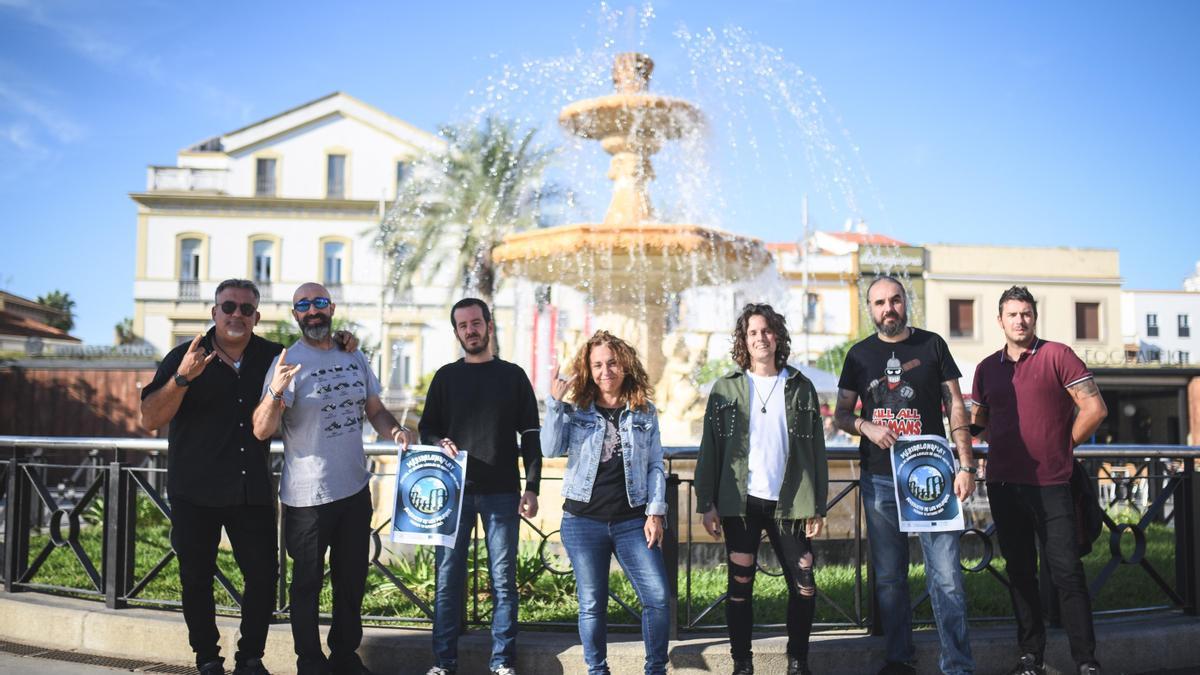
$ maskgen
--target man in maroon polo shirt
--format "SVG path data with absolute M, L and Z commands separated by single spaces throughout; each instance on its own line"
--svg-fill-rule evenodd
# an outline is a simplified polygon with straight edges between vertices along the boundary
M 972 390 L 974 426 L 985 428 L 989 442 L 986 478 L 990 505 L 1002 554 L 1006 560 L 1021 655 L 1013 675 L 1042 675 L 1046 636 L 1037 580 L 1037 538 L 1044 551 L 1050 577 L 1057 592 L 1073 658 L 1081 675 L 1098 675 L 1090 600 L 1076 541 L 1076 519 L 1070 487 L 1074 447 L 1089 439 L 1108 413 L 1092 374 L 1068 346 L 1036 337 L 1037 303 L 1026 287 L 1013 286 L 1000 296 L 998 322 L 1006 337 L 1006 346 L 980 363 L 976 369 Z

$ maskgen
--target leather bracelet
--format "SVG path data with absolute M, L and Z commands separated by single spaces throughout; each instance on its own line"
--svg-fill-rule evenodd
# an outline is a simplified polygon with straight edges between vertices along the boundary
M 276 393 L 270 385 L 267 386 L 267 392 L 273 400 L 278 402 L 283 400 L 283 393 Z

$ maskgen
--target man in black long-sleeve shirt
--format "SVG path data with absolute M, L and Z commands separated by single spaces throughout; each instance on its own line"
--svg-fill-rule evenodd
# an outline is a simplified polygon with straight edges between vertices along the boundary
M 455 674 L 457 666 L 457 642 L 466 571 L 466 559 L 471 529 L 477 515 L 483 520 L 488 554 L 488 564 L 494 590 L 491 672 L 497 675 L 515 675 L 517 620 L 516 564 L 520 516 L 531 517 L 537 514 L 541 461 L 538 408 L 532 387 L 522 368 L 495 357 L 490 346 L 494 328 L 488 306 L 481 300 L 467 297 L 454 305 L 450 314 L 454 331 L 467 356 L 438 370 L 429 388 L 419 428 L 422 444 L 439 445 L 453 454 L 460 449 L 468 453 L 466 482 L 455 548 L 438 547 L 433 650 L 436 662 L 427 675 Z M 517 458 L 522 457 L 526 475 L 525 493 L 521 494 Z

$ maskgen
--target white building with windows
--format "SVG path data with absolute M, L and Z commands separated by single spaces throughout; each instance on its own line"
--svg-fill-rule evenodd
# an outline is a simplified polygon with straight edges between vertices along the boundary
M 1192 363 L 1200 338 L 1195 337 L 1192 328 L 1200 317 L 1200 290 L 1126 290 L 1121 293 L 1122 311 L 1122 329 L 1127 351 L 1137 363 L 1172 365 L 1187 365 Z
M 290 302 L 293 289 L 306 281 L 319 281 L 330 289 L 339 316 L 356 322 L 366 345 L 379 345 L 378 365 L 385 387 L 396 393 L 415 385 L 422 375 L 459 356 L 446 313 L 455 284 L 452 270 L 424 281 L 403 297 L 396 297 L 385 285 L 385 262 L 373 243 L 376 227 L 412 157 L 444 147 L 439 138 L 343 93 L 335 93 L 179 151 L 176 165 L 148 167 L 146 191 L 130 194 L 138 208 L 134 330 L 162 354 L 210 326 L 213 294 L 221 279 L 252 278 L 262 290 L 260 333 L 277 321 L 292 322 Z M 512 290 L 497 296 L 497 324 L 513 320 Z M 511 353 L 514 330 L 500 336 L 501 351 Z

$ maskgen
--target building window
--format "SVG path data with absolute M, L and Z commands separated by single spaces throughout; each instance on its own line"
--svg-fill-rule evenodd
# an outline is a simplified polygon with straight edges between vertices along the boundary
M 1189 315 L 1185 314 L 1181 314 L 1177 316 L 1178 337 L 1190 337 Z
M 1095 302 L 1075 302 L 1076 332 L 1076 340 L 1100 340 L 1100 319 L 1099 314 L 1100 304 Z
M 1146 314 L 1146 333 L 1148 337 L 1157 337 L 1159 334 L 1159 328 L 1156 314 Z
M 396 161 L 396 168 L 395 176 L 396 194 L 399 196 L 402 183 L 406 177 L 407 173 L 407 167 L 405 161 Z
M 180 240 L 180 260 L 179 277 L 181 281 L 197 281 L 200 277 L 200 256 L 202 243 L 200 239 L 192 238 L 188 238 Z
M 413 375 L 414 375 L 413 364 L 415 351 L 413 343 L 407 340 L 397 340 L 392 342 L 391 371 L 389 379 L 389 389 L 394 391 L 408 389 L 414 386 Z
M 949 304 L 949 333 L 951 337 L 970 338 L 974 336 L 974 300 L 950 299 Z
M 804 328 L 805 332 L 810 333 L 816 332 L 818 325 L 817 320 L 819 316 L 819 295 L 815 293 L 808 293 L 806 299 L 806 305 L 804 319 Z
M 267 240 L 257 240 L 252 243 L 253 268 L 252 273 L 253 277 L 253 281 L 261 285 L 270 283 L 272 279 L 272 269 L 274 242 Z
M 1178 351 L 1177 354 L 1178 363 L 1181 365 L 1186 365 L 1190 363 L 1190 353 L 1187 351 Z
M 340 199 L 345 197 L 345 180 L 346 158 L 345 154 L 331 154 L 327 156 L 327 198 L 336 199 Z
M 276 192 L 276 159 L 272 158 L 258 158 L 256 161 L 256 187 L 255 192 L 256 196 L 275 196 Z
M 329 241 L 324 243 L 323 247 L 324 273 L 324 283 L 327 285 L 338 285 L 342 284 L 342 277 L 345 254 L 345 243 L 338 241 Z

